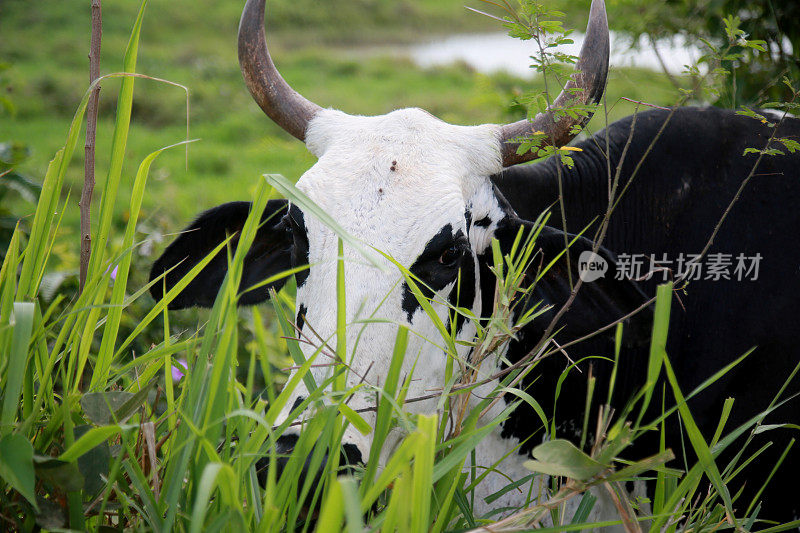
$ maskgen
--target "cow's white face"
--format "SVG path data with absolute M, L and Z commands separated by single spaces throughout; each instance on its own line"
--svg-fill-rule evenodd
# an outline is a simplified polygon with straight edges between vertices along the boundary
M 470 309 L 479 317 L 482 307 L 478 259 L 496 235 L 509 242 L 511 233 L 527 224 L 505 209 L 495 195 L 490 177 L 506 167 L 533 160 L 536 153 L 517 153 L 515 139 L 544 130 L 548 146 L 563 146 L 586 120 L 573 114 L 540 113 L 531 122 L 526 118 L 505 125 L 453 126 L 417 109 L 399 110 L 379 117 L 359 117 L 321 108 L 292 89 L 278 73 L 267 49 L 263 28 L 265 0 L 247 0 L 239 27 L 239 58 L 245 82 L 258 105 L 274 122 L 305 143 L 319 161 L 298 181 L 297 186 L 350 234 L 406 266 L 434 291 L 434 309 L 442 323 L 449 325 L 448 303 Z M 446 354 L 442 336 L 406 286 L 400 271 L 387 259 L 385 270 L 367 265 L 357 252 L 345 248 L 345 274 L 348 386 L 361 381 L 380 388 L 389 369 L 398 325 L 408 326 L 412 333 L 401 373 L 406 376 L 415 368 L 407 398 L 437 393 L 445 384 Z M 285 203 L 276 200 L 268 204 L 243 268 L 238 303 L 248 306 L 265 300 L 270 290 L 261 282 L 291 266 L 310 264 L 308 271 L 297 274 L 297 323 L 302 338 L 316 344 L 327 341 L 329 354 L 335 345 L 338 238 L 317 219 L 292 205 L 282 223 L 269 222 L 272 216 L 284 211 Z M 159 300 L 224 239 L 241 231 L 252 206 L 247 202 L 231 202 L 203 212 L 152 266 L 153 296 Z M 553 106 L 596 103 L 602 94 L 608 67 L 608 29 L 603 0 L 593 0 L 576 74 Z M 198 305 L 211 306 L 227 273 L 226 255 L 218 252 L 170 303 L 172 309 Z M 483 458 L 477 450 L 479 465 L 492 465 L 509 451 L 498 431 L 477 446 L 489 451 Z M 467 359 L 476 328 L 468 321 L 454 318 L 459 350 L 458 358 Z M 556 274 L 546 295 L 553 305 L 565 300 L 570 285 Z M 370 438 L 348 430 L 343 444 L 356 446 L 365 460 Z M 550 229 L 545 239 L 551 257 L 562 252 L 563 234 Z M 368 391 L 348 402 L 353 409 L 372 407 L 375 396 Z M 441 401 L 433 399 L 408 405 L 408 411 L 433 412 Z M 597 297 L 580 317 L 598 318 L 605 302 Z M 489 495 L 508 482 L 500 473 L 494 488 L 491 473 L 481 484 Z M 332 366 L 317 366 L 311 371 L 317 383 L 324 382 L 332 371 Z M 286 405 L 284 421 L 299 397 L 309 393 L 299 388 Z M 493 373 L 491 360 L 480 365 L 484 375 Z M 307 356 L 313 355 L 316 347 L 300 342 Z M 384 452 L 402 436 L 396 434 L 389 436 Z M 489 384 L 473 396 L 486 396 Z M 329 363 L 322 354 L 314 363 Z M 524 469 L 517 464 L 510 469 L 519 473 Z
M 436 273 L 425 281 L 436 291 L 439 302 L 464 297 L 458 304 L 480 315 L 480 297 L 477 256 L 488 247 L 495 224 L 502 216 L 488 176 L 501 171 L 499 129 L 490 125 L 467 127 L 450 125 L 419 109 L 403 109 L 378 117 L 351 116 L 334 110 L 321 111 L 308 126 L 306 145 L 320 160 L 298 180 L 297 187 L 356 238 L 389 255 L 404 266 Z M 366 262 L 357 252 L 345 246 L 345 272 L 347 308 L 348 388 L 362 380 L 379 388 L 388 371 L 398 324 L 408 325 L 412 332 L 402 375 L 407 375 L 417 364 L 408 398 L 432 393 L 444 386 L 446 358 L 440 333 L 406 288 L 401 272 L 387 260 L 384 272 Z M 320 221 L 292 206 L 288 214 L 295 234 L 294 263 L 311 265 L 307 274 L 298 275 L 297 322 L 303 337 L 320 344 L 317 336 L 328 341 L 333 352 L 336 326 L 337 235 Z M 370 437 L 349 429 L 343 442 L 356 445 L 366 460 Z M 374 405 L 374 389 L 367 389 L 348 404 L 356 409 Z M 434 412 L 438 400 L 408 404 L 412 412 Z M 461 340 L 472 341 L 476 327 L 464 320 L 457 337 Z M 317 384 L 331 375 L 330 367 L 312 369 Z M 433 304 L 443 323 L 448 324 L 448 307 L 443 303 Z M 287 413 L 297 399 L 308 394 L 302 385 L 287 405 Z M 308 358 L 316 351 L 313 345 L 300 343 Z M 357 323 L 374 318 L 384 323 Z M 460 270 L 461 291 L 455 294 Z M 470 348 L 464 346 L 460 357 L 466 357 Z M 330 362 L 321 354 L 316 363 Z

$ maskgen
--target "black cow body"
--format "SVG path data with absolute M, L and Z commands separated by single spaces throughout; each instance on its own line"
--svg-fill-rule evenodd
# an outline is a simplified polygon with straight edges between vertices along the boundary
M 800 222 L 800 155 L 783 150 L 787 155 L 764 156 L 717 234 L 709 253 L 731 254 L 735 266 L 738 253 L 748 257 L 761 255 L 757 280 L 694 280 L 673 301 L 667 349 L 684 393 L 689 392 L 714 373 L 755 346 L 752 355 L 689 404 L 707 440 L 713 435 L 726 397 L 736 398 L 726 433 L 766 408 L 800 360 L 798 305 L 800 301 L 800 249 L 796 237 Z M 616 122 L 607 129 L 612 172 L 621 164 L 620 187 L 631 185 L 611 218 L 604 246 L 616 254 L 645 254 L 676 261 L 681 254 L 696 254 L 702 250 L 733 197 L 756 163 L 757 154 L 742 155 L 746 148 L 764 149 L 772 130 L 750 118 L 715 108 L 680 108 L 670 117 L 670 111 L 653 110 Z M 605 131 L 576 145 L 584 150 L 576 155 L 574 169 L 562 167 L 564 215 L 568 232 L 578 233 L 606 212 L 609 188 Z M 552 205 L 551 225 L 561 227 L 557 160 L 551 159 L 541 164 L 513 167 L 492 179 L 522 218 L 533 218 Z M 800 493 L 796 488 L 800 453 L 793 449 L 763 496 L 762 517 L 788 521 L 800 515 Z M 781 430 L 768 432 L 750 449 L 750 454 L 769 439 L 775 442 L 742 476 L 749 486 L 736 507 L 742 512 L 795 432 Z M 648 352 L 647 345 L 623 349 L 617 408 L 622 407 L 629 394 L 644 383 Z M 558 405 L 559 419 L 583 419 L 586 377 L 573 372 L 565 383 Z M 598 339 L 572 347 L 568 352 L 572 360 L 613 353 L 610 340 Z M 800 423 L 800 400 L 793 400 L 771 414 L 764 423 Z M 507 433 L 523 439 L 536 415 L 520 411 L 507 425 Z M 529 390 L 541 402 L 551 402 L 556 390 L 554 380 L 540 379 Z M 800 119 L 785 118 L 776 136 L 800 140 Z M 509 350 L 511 362 L 524 355 L 539 338 L 526 335 Z M 568 363 L 564 357 L 544 362 L 541 375 L 559 375 Z M 638 283 L 649 297 L 665 274 L 659 271 L 650 279 Z M 567 319 L 565 330 L 555 337 L 563 342 L 579 336 Z M 594 374 L 606 377 L 611 366 L 595 360 Z M 782 398 L 800 392 L 800 379 L 794 378 Z M 673 424 L 671 446 L 680 458 L 678 428 Z M 669 116 L 669 122 L 648 156 L 644 154 Z M 638 449 L 643 454 L 655 453 L 653 439 Z M 598 226 L 597 220 L 585 235 L 591 237 Z M 624 161 L 622 155 L 632 131 L 632 138 Z M 717 461 L 722 469 L 730 453 Z M 637 175 L 630 178 L 641 160 Z M 594 396 L 605 399 L 604 391 Z

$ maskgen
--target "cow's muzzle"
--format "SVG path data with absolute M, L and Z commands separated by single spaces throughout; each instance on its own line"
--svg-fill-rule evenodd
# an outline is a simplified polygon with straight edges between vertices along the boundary
M 295 434 L 289 434 L 280 436 L 276 443 L 276 455 L 274 467 L 276 471 L 276 479 L 280 478 L 284 471 L 296 446 L 299 436 Z M 363 462 L 362 453 L 355 444 L 346 443 L 340 448 L 339 467 L 339 474 L 353 474 L 357 466 Z M 330 451 L 327 449 L 318 469 L 314 472 L 310 472 L 313 453 L 308 455 L 304 460 L 303 466 L 297 483 L 298 491 L 304 486 L 308 476 L 313 475 L 312 486 L 318 484 L 327 465 Z M 259 483 L 263 489 L 266 485 L 269 469 L 272 465 L 270 455 L 257 460 L 256 470 Z

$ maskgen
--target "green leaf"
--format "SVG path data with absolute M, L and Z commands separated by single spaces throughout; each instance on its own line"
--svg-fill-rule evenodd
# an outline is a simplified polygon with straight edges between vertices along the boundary
M 90 393 L 81 398 L 81 405 L 87 415 L 85 409 L 89 405 L 94 417 L 90 419 L 97 425 L 107 425 L 117 423 L 123 423 L 128 420 L 145 401 L 150 391 L 157 386 L 156 380 L 151 380 L 141 389 L 135 393 L 120 391 L 112 391 L 100 393 Z M 84 406 L 84 400 L 87 396 L 89 398 Z M 109 406 L 113 409 L 113 414 L 108 410 Z M 107 405 L 105 398 L 110 400 Z
M 112 362 L 114 351 L 114 345 L 117 339 L 127 290 L 128 279 L 134 248 L 134 239 L 150 167 L 157 156 L 164 151 L 175 146 L 184 145 L 190 141 L 180 143 L 166 147 L 149 154 L 140 165 L 134 180 L 128 211 L 129 215 L 125 231 L 122 247 L 125 251 L 117 266 L 118 272 L 112 292 L 109 313 L 107 317 L 100 347 L 90 385 L 90 390 L 101 390 L 105 387 Z
M 343 403 L 338 406 L 339 410 L 342 414 L 358 431 L 364 435 L 368 435 L 372 431 L 372 427 L 355 411 L 346 404 Z
M 421 435 L 415 432 L 407 436 L 394 452 L 376 481 L 366 490 L 362 498 L 362 512 L 366 512 L 384 490 L 397 480 L 401 473 L 407 468 L 413 457 L 417 442 Z
M 230 465 L 218 463 L 210 463 L 205 466 L 199 482 L 190 522 L 190 532 L 197 533 L 204 530 L 204 523 L 207 510 L 211 507 L 211 496 L 214 489 L 218 488 L 222 505 L 233 506 L 236 501 L 236 475 Z
M 358 533 L 364 531 L 362 519 L 362 515 L 359 502 L 358 490 L 356 481 L 352 478 L 344 477 L 340 482 L 343 499 L 347 527 L 346 531 L 349 533 Z
M 438 420 L 436 415 L 420 415 L 418 421 L 418 431 L 421 436 L 417 442 L 413 467 L 412 503 L 414 511 L 411 516 L 412 530 L 417 531 L 425 531 L 430 525 L 430 507 L 433 491 L 433 476 L 435 447 Z
M 6 369 L 6 383 L 2 407 L 0 414 L 0 434 L 9 433 L 14 423 L 19 404 L 22 385 L 29 353 L 28 348 L 32 331 L 34 316 L 34 304 L 27 302 L 14 302 L 13 307 L 13 331 L 8 363 Z
M 86 453 L 77 460 L 77 468 L 85 481 L 83 486 L 84 494 L 91 497 L 98 494 L 106 485 L 106 480 L 110 479 L 110 471 L 111 457 L 110 448 L 107 442 L 103 442 Z M 91 425 L 83 425 L 75 428 L 74 432 L 76 437 L 80 437 L 91 429 Z
M 50 483 L 67 492 L 82 490 L 85 484 L 85 480 L 76 463 L 62 461 L 49 456 L 37 456 L 34 457 L 35 468 L 36 476 Z
M 532 455 L 537 460 L 525 461 L 524 466 L 530 470 L 556 476 L 563 476 L 582 481 L 588 480 L 603 471 L 605 467 L 590 457 L 570 442 L 563 439 L 557 439 L 543 443 L 532 450 Z
M 673 391 L 681 418 L 686 432 L 703 470 L 721 497 L 728 513 L 733 517 L 733 506 L 730 494 L 724 482 L 710 450 L 690 411 L 685 398 L 681 391 L 675 374 L 668 358 L 664 358 L 664 365 L 669 383 Z
M 112 425 L 92 429 L 78 439 L 66 450 L 58 457 L 62 461 L 74 461 L 98 445 L 111 437 L 120 433 L 124 428 L 120 426 Z
M 788 149 L 790 153 L 794 153 L 800 149 L 800 142 L 793 139 L 785 138 L 778 138 L 776 140 L 782 143 Z
M 40 527 L 46 530 L 62 530 L 68 526 L 64 511 L 61 506 L 52 500 L 39 498 L 40 511 L 36 514 L 36 524 Z
M 33 448 L 31 444 L 24 436 L 17 434 L 11 434 L 0 439 L 0 477 L 22 495 L 38 511 L 34 490 L 35 478 L 33 462 Z
M 654 470 L 675 458 L 671 449 L 668 449 L 658 454 L 633 463 L 621 469 L 608 477 L 604 477 L 605 481 L 629 480 L 642 473 L 650 470 Z M 664 472 L 670 475 L 679 476 L 681 471 L 673 469 L 664 469 Z
M 541 405 L 529 394 L 521 389 L 509 387 L 498 387 L 496 391 L 497 393 L 501 392 L 510 394 L 518 397 L 529 405 L 537 415 L 545 428 L 548 426 L 548 419 Z
M 342 492 L 341 483 L 339 479 L 334 478 L 330 484 L 328 494 L 317 522 L 317 531 L 323 532 L 332 531 L 341 531 L 342 520 L 344 516 L 344 500 Z
M 405 326 L 399 326 L 395 341 L 391 363 L 385 379 L 378 405 L 372 442 L 370 450 L 370 457 L 378 457 L 390 428 L 393 407 L 392 402 L 395 398 L 400 374 L 407 348 L 408 330 Z M 368 461 L 364 475 L 361 489 L 363 494 L 373 479 L 378 466 L 378 461 Z
M 531 481 L 536 474 L 530 474 L 508 484 L 499 490 L 484 498 L 485 503 L 490 504 L 497 500 L 505 494 L 522 486 Z
M 101 426 L 116 422 L 112 414 L 122 407 L 127 401 L 134 397 L 133 393 L 122 391 L 107 391 L 109 392 L 90 393 L 84 394 L 80 400 L 80 404 L 86 418 L 96 425 Z M 124 422 L 124 420 L 116 420 L 119 422 Z
M 346 310 L 345 271 L 344 245 L 343 240 L 339 238 L 337 244 L 338 248 L 336 290 L 337 301 L 336 324 L 336 343 L 335 352 L 339 364 L 343 365 L 347 357 L 346 340 L 346 321 L 347 315 Z M 346 374 L 340 371 L 334 381 L 334 389 L 338 391 L 344 389 L 346 385 Z
M 589 519 L 589 515 L 594 507 L 597 500 L 597 497 L 593 495 L 590 491 L 586 491 L 582 497 L 580 503 L 571 520 L 571 524 L 580 524 L 584 523 Z

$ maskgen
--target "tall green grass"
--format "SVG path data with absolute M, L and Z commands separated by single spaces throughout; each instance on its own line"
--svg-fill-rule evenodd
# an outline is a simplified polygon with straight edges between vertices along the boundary
M 724 434 L 729 403 L 711 442 L 705 440 L 694 423 L 686 401 L 734 366 L 730 364 L 688 395 L 680 391 L 665 350 L 672 288 L 663 285 L 656 300 L 649 380 L 640 394 L 615 418 L 608 409 L 586 414 L 585 428 L 599 416 L 600 437 L 590 446 L 554 439 L 536 447 L 527 473 L 492 495 L 494 499 L 521 487 L 531 495 L 525 508 L 506 510 L 504 517 L 474 515 L 475 489 L 494 465 L 475 465 L 475 447 L 523 401 L 538 413 L 544 426 L 556 423 L 518 383 L 536 368 L 536 362 L 503 375 L 486 398 L 466 400 L 477 386 L 477 365 L 498 354 L 520 329 L 544 310 L 536 307 L 509 324 L 513 308 L 525 294 L 522 275 L 530 265 L 543 215 L 529 234 L 520 233 L 511 253 L 505 257 L 494 242 L 493 269 L 497 278 L 497 305 L 491 317 L 476 317 L 466 308 L 450 307 L 474 322 L 478 331 L 472 363 L 459 359 L 455 334 L 442 323 L 414 277 L 403 265 L 395 264 L 441 334 L 440 347 L 451 357 L 439 404 L 458 416 L 455 428 L 433 414 L 411 415 L 404 410 L 413 374 L 400 376 L 411 331 L 399 324 L 390 367 L 379 388 L 362 383 L 348 389 L 346 360 L 356 347 L 345 345 L 344 269 L 339 259 L 336 365 L 328 378 L 317 384 L 309 371 L 325 348 L 321 346 L 307 358 L 293 337 L 291 298 L 276 294 L 271 302 L 296 369 L 282 388 L 276 388 L 274 352 L 258 309 L 249 315 L 255 334 L 246 354 L 241 354 L 237 293 L 244 260 L 273 187 L 308 210 L 316 209 L 289 181 L 273 176 L 257 181 L 252 209 L 234 251 L 223 241 L 142 317 L 128 335 L 121 334 L 120 320 L 150 287 L 128 286 L 132 255 L 137 248 L 136 229 L 151 164 L 166 147 L 144 158 L 134 178 L 129 199 L 118 195 L 136 78 L 120 73 L 120 89 L 112 154 L 105 182 L 87 283 L 82 294 L 47 302 L 38 297 L 66 201 L 61 199 L 62 182 L 78 141 L 89 90 L 76 111 L 66 141 L 49 166 L 29 236 L 15 230 L 0 271 L 0 518 L 3 530 L 47 530 L 252 531 L 461 531 L 492 523 L 494 531 L 526 530 L 544 522 L 554 524 L 554 530 L 579 530 L 601 525 L 649 523 L 653 531 L 753 528 L 759 508 L 751 504 L 740 516 L 733 511 L 734 497 L 726 487 L 753 454 L 741 453 L 731 465 L 717 465 L 716 458 L 737 438 L 758 432 L 764 414 Z M 220 250 L 227 254 L 229 269 L 211 312 L 196 331 L 171 336 L 167 305 Z M 631 443 L 646 432 L 660 431 L 664 443 L 664 419 L 679 414 L 699 462 L 683 472 L 663 466 L 673 455 L 662 446 L 652 457 L 632 463 L 621 458 Z M 278 460 L 277 440 L 294 422 L 278 418 L 301 380 L 310 392 L 292 413 L 314 408 L 316 415 L 307 419 L 279 477 L 274 465 Z M 371 460 L 356 469 L 339 467 L 339 451 L 347 425 L 372 435 Z M 585 523 L 596 500 L 588 490 L 612 491 L 618 500 L 619 520 L 593 525 Z M 643 420 L 660 374 L 664 373 L 678 403 L 655 420 Z M 656 477 L 656 496 L 648 507 L 630 500 L 620 485 L 626 480 Z M 352 395 L 370 389 L 379 397 L 373 425 L 346 404 Z M 130 346 L 155 320 L 163 320 L 164 338 L 143 353 L 131 354 Z M 132 29 L 122 69 L 135 73 L 143 6 Z M 113 214 L 124 208 L 129 213 L 120 249 L 109 248 Z M 391 428 L 401 427 L 404 437 L 383 466 L 377 462 Z M 479 419 L 503 394 L 513 399 L 490 420 Z M 267 379 L 264 393 L 255 386 L 257 368 Z M 343 245 L 359 245 L 336 227 Z M 581 501 L 573 515 L 564 511 L 570 500 Z M 700 482 L 706 476 L 714 490 L 705 491 Z M 797 523 L 771 528 L 770 532 L 797 527 Z M 542 476 L 550 476 L 540 491 Z

